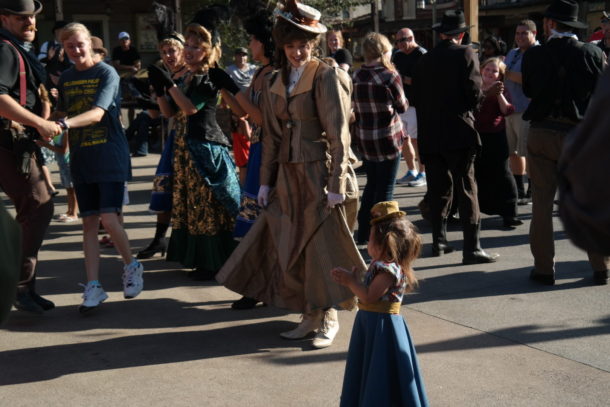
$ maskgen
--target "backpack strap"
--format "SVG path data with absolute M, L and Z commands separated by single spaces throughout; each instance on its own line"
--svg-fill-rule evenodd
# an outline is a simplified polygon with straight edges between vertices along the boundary
M 20 92 L 19 103 L 22 107 L 26 107 L 27 88 L 26 75 L 26 71 L 25 62 L 22 55 L 17 49 L 10 41 L 6 39 L 2 39 L 2 41 L 10 45 L 14 49 L 17 54 L 19 61 L 19 86 Z

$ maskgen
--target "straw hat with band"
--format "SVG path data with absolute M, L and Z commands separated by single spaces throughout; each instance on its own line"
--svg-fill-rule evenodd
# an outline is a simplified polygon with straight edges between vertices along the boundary
M 320 22 L 321 13 L 316 9 L 298 2 L 297 0 L 288 0 L 283 3 L 278 1 L 278 5 L 274 12 L 275 16 L 283 19 L 305 31 L 317 34 L 321 34 L 327 32 L 327 27 Z
M 375 204 L 371 209 L 371 219 L 370 224 L 374 225 L 383 221 L 402 217 L 406 215 L 406 212 L 400 210 L 397 201 L 385 201 Z

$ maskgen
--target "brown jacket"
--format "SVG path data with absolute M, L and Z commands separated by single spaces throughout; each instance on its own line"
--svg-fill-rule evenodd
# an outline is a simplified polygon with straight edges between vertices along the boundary
M 278 71 L 270 75 L 262 94 L 263 125 L 261 179 L 261 185 L 273 186 L 276 180 L 278 163 L 298 163 L 330 160 L 328 191 L 335 193 L 346 194 L 350 153 L 350 137 L 348 124 L 351 108 L 352 83 L 348 75 L 344 75 L 321 61 L 314 59 L 306 66 L 301 78 L 287 99 L 285 86 Z

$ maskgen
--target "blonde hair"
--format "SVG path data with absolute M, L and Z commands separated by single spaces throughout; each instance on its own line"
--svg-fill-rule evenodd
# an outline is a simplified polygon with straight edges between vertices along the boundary
M 77 33 L 83 33 L 89 41 L 90 46 L 89 49 L 92 53 L 91 42 L 91 34 L 87 27 L 84 24 L 76 22 L 67 24 L 64 28 L 61 29 L 60 40 L 62 43 L 67 40 L 72 36 Z
M 371 226 L 372 234 L 372 243 L 379 248 L 382 254 L 381 261 L 397 263 L 401 268 L 408 282 L 408 286 L 406 291 L 410 291 L 417 287 L 418 283 L 411 264 L 420 256 L 422 244 L 422 239 L 416 228 L 405 216 L 403 216 L 382 221 Z
M 185 39 L 193 38 L 197 40 L 199 44 L 206 54 L 201 66 L 200 70 L 204 71 L 211 67 L 216 67 L 222 55 L 220 39 L 216 45 L 212 45 L 212 34 L 204 27 L 195 23 L 191 23 L 186 27 L 185 34 Z
M 497 57 L 492 57 L 483 61 L 480 66 L 480 71 L 482 72 L 485 66 L 489 65 L 491 63 L 496 63 L 498 67 L 499 71 L 499 80 L 503 80 L 505 75 L 506 70 L 506 66 L 501 58 Z
M 395 71 L 395 68 L 386 54 L 392 50 L 392 45 L 386 36 L 382 34 L 374 32 L 370 32 L 365 37 L 362 44 L 362 52 L 366 61 L 374 60 L 381 57 L 382 65 L 389 70 Z
M 326 34 L 326 39 L 328 43 L 329 35 L 331 34 L 335 34 L 339 40 L 339 46 L 340 48 L 343 47 L 344 43 L 344 39 L 342 33 L 342 31 L 338 29 L 330 29 Z
M 167 37 L 162 39 L 158 44 L 158 49 L 161 53 L 163 47 L 166 46 L 172 46 L 176 47 L 181 50 L 184 49 L 184 44 L 185 40 L 183 35 L 179 33 L 173 32 L 175 33 L 171 33 L 171 35 Z

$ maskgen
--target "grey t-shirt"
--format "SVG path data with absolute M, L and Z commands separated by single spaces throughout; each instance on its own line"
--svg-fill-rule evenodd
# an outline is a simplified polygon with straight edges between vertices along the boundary
M 241 91 L 245 91 L 249 86 L 257 67 L 251 64 L 246 64 L 245 69 L 240 70 L 234 63 L 226 68 L 226 71 L 231 77 L 234 81 L 239 87 Z

